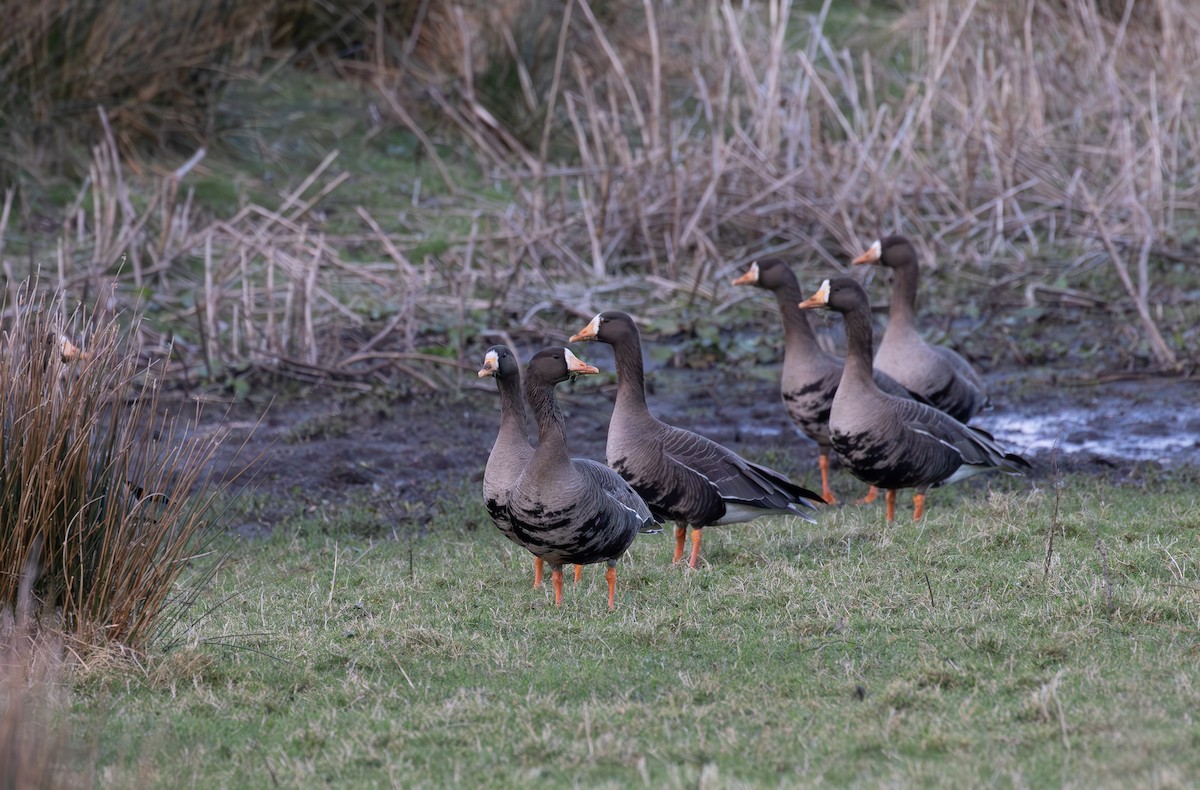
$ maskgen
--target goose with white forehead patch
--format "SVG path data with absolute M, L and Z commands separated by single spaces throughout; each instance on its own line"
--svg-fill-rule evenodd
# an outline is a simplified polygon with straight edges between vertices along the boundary
M 692 526 L 692 547 L 688 565 L 698 568 L 703 527 L 744 522 L 769 514 L 791 514 L 816 523 L 808 511 L 814 509 L 813 501 L 824 501 L 815 493 L 795 484 L 781 473 L 750 462 L 728 448 L 695 433 L 666 424 L 651 415 L 646 404 L 640 334 L 631 316 L 618 310 L 600 313 L 571 338 L 570 342 L 597 341 L 612 345 L 618 378 L 616 398 L 608 432 L 606 452 L 608 463 L 644 498 L 656 516 L 676 523 L 674 562 L 682 560 L 687 527 Z
M 535 449 L 528 439 L 526 403 L 522 392 L 520 370 L 516 356 L 507 346 L 497 345 L 486 350 L 483 364 L 478 373 L 479 378 L 490 377 L 495 378 L 500 398 L 501 420 L 496 440 L 489 455 L 483 478 L 483 493 L 485 505 L 494 523 L 508 539 L 521 545 L 513 530 L 508 511 L 508 498 L 512 488 L 533 457 Z M 540 588 L 543 581 L 543 559 L 534 555 L 534 589 Z M 581 566 L 575 566 L 575 582 L 580 580 Z
M 914 520 L 922 518 L 927 488 L 990 470 L 1021 474 L 1032 467 L 1026 460 L 1001 448 L 989 434 L 968 426 L 927 404 L 895 397 L 880 390 L 872 378 L 872 332 L 867 294 L 856 281 L 845 277 L 824 281 L 818 292 L 799 304 L 800 309 L 826 308 L 843 314 L 847 340 L 847 355 L 842 378 L 832 404 L 829 424 L 833 447 L 857 478 L 886 490 L 887 521 L 894 520 L 896 489 L 915 488 Z
M 538 425 L 539 442 L 531 460 L 514 484 L 508 500 L 508 514 L 515 539 L 550 565 L 556 605 L 562 604 L 562 564 L 607 562 L 608 608 L 615 608 L 616 563 L 640 531 L 653 531 L 654 518 L 646 504 L 622 478 L 603 464 L 587 459 L 570 458 L 566 440 L 566 422 L 555 395 L 555 386 L 573 376 L 598 373 L 595 367 L 585 364 L 566 348 L 548 348 L 540 351 L 528 362 L 525 378 L 525 397 Z
M 918 333 L 915 325 L 916 301 L 920 275 L 916 252 L 909 240 L 902 235 L 890 235 L 874 242 L 867 251 L 853 260 L 852 264 L 877 264 L 890 268 L 893 273 L 893 287 L 887 326 L 874 360 L 875 367 L 887 374 L 909 390 L 922 396 L 931 404 L 958 420 L 966 423 L 979 412 L 991 406 L 983 381 L 968 361 L 952 349 L 927 343 Z
M 784 356 L 781 380 L 781 393 L 787 412 L 797 427 L 818 445 L 823 500 L 833 505 L 837 500 L 829 485 L 829 456 L 832 450 L 829 432 L 829 413 L 842 373 L 843 361 L 822 349 L 804 311 L 797 304 L 804 298 L 790 265 L 780 259 L 765 259 L 751 264 L 747 271 L 733 281 L 732 285 L 750 285 L 772 292 L 776 297 L 784 327 Z M 912 399 L 914 395 L 887 375 L 876 369 L 873 377 L 882 390 L 898 397 Z M 860 503 L 873 502 L 878 493 L 873 486 Z

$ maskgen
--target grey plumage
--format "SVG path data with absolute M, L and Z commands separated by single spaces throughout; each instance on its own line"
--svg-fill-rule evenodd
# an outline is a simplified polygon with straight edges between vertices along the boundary
M 828 502 L 836 501 L 828 483 L 828 457 L 832 449 L 829 428 L 829 415 L 835 393 L 842 376 L 843 360 L 824 351 L 819 345 L 805 313 L 797 305 L 804 298 L 794 272 L 784 261 L 777 259 L 764 259 L 753 264 L 734 284 L 751 285 L 770 291 L 776 296 L 784 327 L 785 340 L 784 357 L 781 379 L 781 395 L 789 416 L 801 431 L 818 444 L 822 484 L 822 497 Z M 874 379 L 882 390 L 901 398 L 913 399 L 914 395 L 885 373 L 875 370 Z
M 871 330 L 868 299 L 860 284 L 848 278 L 827 279 L 815 295 L 801 304 L 803 308 L 824 307 L 844 314 L 848 347 L 845 369 L 830 414 L 831 439 L 836 450 L 856 477 L 889 491 L 889 519 L 896 489 L 916 487 L 918 495 L 915 517 L 920 518 L 924 493 L 929 487 L 993 469 L 1020 474 L 1031 467 L 1022 457 L 1005 451 L 988 434 L 972 428 L 927 404 L 901 399 L 881 391 L 872 379 Z
M 920 275 L 915 249 L 904 236 L 892 235 L 875 242 L 867 252 L 855 259 L 853 263 L 876 263 L 890 268 L 893 273 L 893 287 L 887 327 L 874 358 L 875 368 L 886 373 L 909 390 L 918 393 L 934 406 L 962 422 L 967 422 L 980 411 L 991 406 L 983 381 L 968 361 L 952 349 L 926 343 L 915 328 L 916 299 Z
M 731 450 L 700 435 L 664 423 L 651 415 L 645 401 L 644 376 L 639 333 L 631 317 L 620 311 L 611 311 L 598 314 L 585 329 L 573 336 L 570 341 L 595 340 L 612 345 L 618 376 L 618 390 L 608 434 L 606 453 L 609 465 L 629 481 L 658 517 L 676 522 L 676 561 L 681 557 L 683 533 L 687 526 L 693 527 L 693 547 L 690 565 L 697 567 L 701 528 L 708 526 L 744 522 L 763 515 L 786 513 L 816 522 L 808 512 L 822 498 L 775 471 L 748 461 Z
M 514 484 L 508 500 L 508 513 L 513 533 L 520 543 L 552 566 L 557 602 L 561 602 L 561 565 L 565 563 L 588 564 L 604 561 L 609 564 L 609 606 L 613 606 L 616 564 L 640 530 L 651 528 L 654 519 L 648 506 L 617 473 L 596 461 L 570 458 L 567 447 L 564 418 L 554 392 L 556 384 L 578 373 L 596 373 L 596 368 L 582 364 L 567 348 L 551 348 L 540 351 L 528 362 L 524 393 L 538 425 L 539 442 L 531 461 Z
M 528 439 L 526 406 L 521 388 L 520 370 L 516 357 L 507 346 L 499 345 L 486 350 L 483 367 L 478 371 L 479 378 L 490 376 L 495 379 L 500 396 L 501 418 L 497 435 L 485 467 L 483 482 L 484 502 L 489 514 L 500 531 L 513 542 L 520 543 L 513 532 L 508 513 L 509 492 L 534 456 L 534 448 Z

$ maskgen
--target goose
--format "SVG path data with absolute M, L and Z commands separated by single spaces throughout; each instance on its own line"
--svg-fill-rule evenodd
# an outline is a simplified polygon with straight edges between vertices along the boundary
M 478 373 L 479 378 L 491 377 L 495 379 L 500 398 L 501 419 L 497 437 L 489 454 L 483 477 L 483 495 L 486 508 L 494 523 L 508 539 L 521 545 L 513 530 L 507 509 L 509 492 L 534 455 L 534 449 L 527 435 L 527 412 L 521 389 L 520 369 L 515 355 L 507 346 L 497 345 L 486 350 L 483 364 Z M 534 589 L 541 588 L 544 572 L 542 558 L 534 556 Z M 576 566 L 576 582 L 581 570 Z
M 518 542 L 550 565 L 556 605 L 562 605 L 563 563 L 580 565 L 607 562 L 608 608 L 615 609 L 616 564 L 640 531 L 654 531 L 655 520 L 646 504 L 620 476 L 600 462 L 570 457 L 567 446 L 564 417 L 555 395 L 555 385 L 575 375 L 596 374 L 598 369 L 581 361 L 566 348 L 546 348 L 534 355 L 526 367 L 525 396 L 537 422 L 539 441 L 531 459 L 510 490 L 507 507 L 512 533 Z
M 995 469 L 1019 475 L 1032 468 L 1026 460 L 1001 448 L 989 434 L 968 426 L 928 404 L 899 398 L 881 391 L 872 376 L 872 331 L 867 294 L 855 280 L 843 277 L 824 281 L 816 293 L 798 305 L 802 309 L 826 308 L 844 315 L 848 350 L 842 378 L 832 404 L 829 423 L 832 445 L 856 477 L 885 490 L 886 520 L 894 521 L 896 490 L 915 487 L 913 520 L 922 518 L 927 488 Z
M 688 566 L 698 568 L 703 527 L 745 522 L 768 514 L 791 514 L 816 523 L 806 511 L 815 509 L 812 501 L 823 502 L 819 495 L 793 483 L 781 473 L 750 462 L 723 446 L 700 435 L 664 423 L 651 415 L 646 404 L 640 335 L 632 317 L 621 311 L 606 311 L 597 315 L 569 341 L 598 341 L 612 345 L 618 378 L 616 398 L 608 433 L 606 451 L 608 464 L 633 486 L 659 518 L 676 522 L 673 563 L 682 560 L 687 527 L 692 526 L 692 545 Z
M 821 349 L 806 315 L 797 305 L 804 298 L 791 266 L 782 260 L 773 258 L 753 262 L 746 272 L 732 281 L 732 285 L 751 285 L 775 293 L 783 322 L 785 341 L 781 386 L 781 393 L 787 412 L 797 427 L 818 445 L 823 500 L 834 505 L 837 500 L 829 485 L 829 456 L 832 449 L 828 426 L 830 409 L 842 373 L 843 361 Z M 914 395 L 882 371 L 876 370 L 873 377 L 882 390 L 898 397 L 912 399 Z M 860 503 L 873 502 L 877 495 L 877 490 L 873 486 Z
M 874 359 L 876 368 L 886 373 L 909 390 L 920 394 L 934 406 L 963 422 L 967 422 L 981 410 L 991 406 L 982 379 L 967 360 L 950 348 L 926 343 L 918 333 L 914 324 L 917 292 L 920 274 L 915 249 L 906 237 L 899 235 L 891 235 L 873 242 L 868 250 L 853 260 L 852 264 L 878 264 L 893 269 L 893 289 L 887 326 Z

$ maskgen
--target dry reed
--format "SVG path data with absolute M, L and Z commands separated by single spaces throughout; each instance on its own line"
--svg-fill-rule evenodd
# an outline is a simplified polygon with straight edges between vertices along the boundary
M 180 581 L 216 564 L 197 561 L 219 529 L 212 461 L 218 436 L 196 432 L 196 424 L 173 415 L 160 400 L 162 380 L 156 365 L 125 349 L 117 320 L 104 316 L 84 325 L 63 312 L 61 304 L 22 289 L 7 307 L 0 347 L 0 400 L 4 405 L 0 452 L 0 607 L 14 606 L 21 598 L 21 585 L 36 571 L 31 591 L 33 604 L 51 614 L 42 624 L 66 633 L 77 654 L 109 644 L 142 651 L 184 611 L 196 586 L 178 587 Z
M 562 315 L 587 315 L 618 301 L 640 316 L 698 306 L 718 312 L 728 306 L 718 275 L 758 256 L 783 255 L 808 261 L 815 275 L 842 268 L 850 255 L 882 232 L 901 231 L 917 240 L 923 260 L 978 282 L 1017 282 L 1036 300 L 1066 292 L 1054 281 L 1102 261 L 1111 265 L 1124 294 L 1083 295 L 1087 302 L 1130 313 L 1142 340 L 1129 354 L 1162 371 L 1194 365 L 1198 351 L 1177 291 L 1161 286 L 1165 267 L 1188 259 L 1199 226 L 1200 134 L 1194 112 L 1200 63 L 1200 12 L 1181 0 L 1096 5 L 1086 0 L 920 0 L 887 31 L 868 30 L 839 46 L 827 31 L 830 2 L 816 15 L 800 15 L 787 0 L 750 4 L 705 0 L 667 6 L 629 1 L 611 7 L 575 0 L 564 5 L 510 4 L 492 12 L 425 3 L 398 29 L 393 4 L 380 5 L 366 58 L 338 65 L 374 85 L 394 120 L 415 132 L 452 194 L 426 204 L 414 193 L 408 233 L 386 232 L 369 205 L 356 208 L 362 232 L 332 236 L 313 211 L 348 177 L 336 171 L 336 150 L 275 206 L 251 204 L 227 218 L 203 218 L 193 209 L 185 174 L 165 176 L 144 208 L 130 198 L 114 133 L 105 134 L 77 204 L 62 228 L 55 287 L 69 294 L 95 294 L 115 280 L 149 286 L 169 323 L 193 328 L 197 343 L 139 326 L 142 353 L 170 357 L 175 374 L 218 379 L 244 367 L 362 387 L 404 379 L 430 389 L 456 384 L 462 366 L 421 347 L 421 332 L 460 317 L 458 335 L 439 340 L 461 359 L 470 325 L 555 337 Z M 489 181 L 505 183 L 511 202 L 470 194 L 433 142 L 449 134 L 462 141 Z M 497 70 L 515 73 L 510 102 L 537 122 L 510 127 L 485 89 Z M 413 102 L 413 74 L 429 75 L 432 62 L 449 71 L 422 84 L 434 121 Z M 447 239 L 445 251 L 421 257 L 412 251 L 429 231 Z M 136 307 L 128 291 L 117 289 L 118 307 Z M 114 279 L 111 264 L 128 262 Z
M 482 112 L 448 113 L 518 196 L 519 211 L 506 216 L 515 250 L 498 252 L 511 266 L 520 255 L 536 263 L 513 268 L 518 285 L 548 278 L 594 284 L 626 273 L 673 283 L 705 283 L 715 269 L 768 253 L 812 257 L 828 269 L 879 233 L 898 229 L 920 239 L 926 261 L 953 260 L 989 271 L 998 262 L 1036 279 L 1026 262 L 1049 250 L 1109 258 L 1136 315 L 1148 355 L 1163 370 L 1177 366 L 1177 353 L 1160 332 L 1155 314 L 1172 296 L 1154 288 L 1155 260 L 1183 259 L 1198 222 L 1195 186 L 1200 170 L 1194 84 L 1186 77 L 1200 69 L 1200 11 L 1176 0 L 1158 0 L 1152 13 L 1133 14 L 1130 1 L 1114 19 L 1086 0 L 1003 2 L 992 0 L 928 0 L 919 3 L 881 39 L 860 50 L 837 49 L 823 29 L 829 5 L 809 20 L 802 45 L 794 46 L 796 15 L 786 0 L 746 6 L 724 0 L 644 13 L 639 32 L 626 17 L 620 48 L 598 22 L 590 0 L 574 0 L 561 25 L 582 28 L 599 45 L 589 62 L 574 54 L 558 59 L 546 101 L 546 130 L 557 107 L 569 132 L 569 156 L 549 162 L 545 142 L 535 154 L 496 136 Z

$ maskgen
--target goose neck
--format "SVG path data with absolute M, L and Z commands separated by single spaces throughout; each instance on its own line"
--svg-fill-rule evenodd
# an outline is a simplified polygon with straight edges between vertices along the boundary
M 526 384 L 526 396 L 538 427 L 539 442 L 535 457 L 542 462 L 568 459 L 565 430 L 565 420 L 555 394 L 555 385 L 531 381 Z
M 892 298 L 889 310 L 889 326 L 896 325 L 905 325 L 909 326 L 913 324 L 916 308 L 916 301 L 919 282 L 919 272 L 918 265 L 914 261 L 893 269 L 893 279 Z
M 784 327 L 785 348 L 788 353 L 806 355 L 818 349 L 816 336 L 806 314 L 798 305 L 804 298 L 798 284 L 794 282 L 774 290 L 781 313 Z
M 865 307 L 845 312 L 844 318 L 847 346 L 847 352 L 843 375 L 844 379 L 855 378 L 867 382 L 873 382 L 872 344 L 873 338 L 869 309 Z
M 639 339 L 635 339 L 613 344 L 614 362 L 618 378 L 616 402 L 618 408 L 646 410 L 644 369 Z
M 527 411 L 524 398 L 522 397 L 520 381 L 513 378 L 498 379 L 498 387 L 500 398 L 501 416 L 498 441 L 515 442 L 528 442 L 528 436 L 526 432 L 527 418 Z

